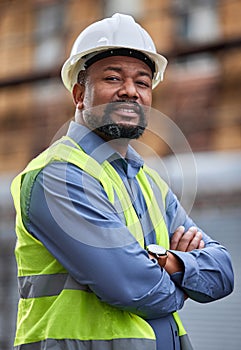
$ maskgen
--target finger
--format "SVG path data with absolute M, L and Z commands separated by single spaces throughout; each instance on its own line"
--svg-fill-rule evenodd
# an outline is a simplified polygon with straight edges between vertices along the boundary
M 185 227 L 183 226 L 179 226 L 174 233 L 171 239 L 170 245 L 170 249 L 174 250 L 178 250 L 177 249 L 179 242 L 185 231 Z
M 185 252 L 190 250 L 192 248 L 189 248 L 189 247 L 193 240 L 196 234 L 194 230 L 190 230 L 190 229 L 186 231 L 181 238 L 177 246 L 177 250 Z
M 193 232 L 195 235 L 198 231 L 197 227 L 193 226 L 192 226 L 187 230 Z
M 198 249 L 203 249 L 205 247 L 205 243 L 204 240 L 201 239 Z
M 199 249 L 200 243 L 202 239 L 202 233 L 199 231 L 197 231 L 194 235 L 192 240 L 190 240 L 190 242 L 186 250 L 187 251 L 191 251 L 195 249 Z

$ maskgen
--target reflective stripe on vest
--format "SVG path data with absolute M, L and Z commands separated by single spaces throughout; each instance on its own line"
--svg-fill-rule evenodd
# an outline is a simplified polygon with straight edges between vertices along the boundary
M 86 285 L 81 284 L 75 281 L 70 275 L 66 273 L 60 274 L 42 275 L 22 276 L 18 277 L 18 284 L 20 297 L 24 299 L 58 295 L 62 290 L 67 289 L 82 290 L 86 292 L 92 293 L 91 289 Z M 179 316 L 176 311 L 173 316 L 178 326 L 179 336 L 184 336 L 186 333 Z
M 62 290 L 67 289 L 78 290 L 82 290 L 88 292 L 92 292 L 88 286 L 79 283 L 74 280 L 69 274 L 65 273 L 57 273 L 59 274 L 40 275 L 22 276 L 18 277 L 18 285 L 19 289 L 20 297 L 24 299 L 51 296 L 55 296 L 60 294 Z
M 62 340 L 54 339 L 49 339 L 38 342 L 31 343 L 18 346 L 14 347 L 14 350 L 63 350 L 124 350 L 156 350 L 155 344 L 153 341 L 146 339 L 130 339 L 124 339 L 102 340 L 76 340 L 66 339 Z
M 120 177 L 113 167 L 106 161 L 101 165 L 82 151 L 76 143 L 68 137 L 64 137 L 32 161 L 20 175 L 14 179 L 11 189 L 17 214 L 16 229 L 18 240 L 16 247 L 16 257 L 18 265 L 19 282 L 21 299 L 19 305 L 17 330 L 15 345 L 27 343 L 37 343 L 48 338 L 61 339 L 65 338 L 84 341 L 89 340 L 94 341 L 98 339 L 102 341 L 108 341 L 112 339 L 118 340 L 119 344 L 111 349 L 122 349 L 120 343 L 131 341 L 131 349 L 147 350 L 155 349 L 155 335 L 150 325 L 137 315 L 122 311 L 100 301 L 93 293 L 89 293 L 88 287 L 80 285 L 68 277 L 67 272 L 54 258 L 38 240 L 28 233 L 23 224 L 21 216 L 20 199 L 21 184 L 23 176 L 29 172 L 40 171 L 48 164 L 54 161 L 60 161 L 72 163 L 98 180 L 105 190 L 110 201 L 114 204 L 116 194 L 122 207 L 127 227 L 143 248 L 144 242 L 142 229 L 138 218 L 127 191 Z M 157 239 L 158 244 L 169 247 L 169 239 L 166 226 L 147 177 L 150 176 L 162 193 L 164 202 L 167 190 L 167 186 L 156 173 L 147 167 L 143 167 L 137 175 L 138 182 L 142 190 Z M 174 317 L 177 323 L 180 335 L 185 332 L 180 320 L 174 313 Z M 82 316 L 79 311 L 77 314 L 76 310 L 82 310 Z M 87 322 L 88 326 L 83 323 L 83 319 Z M 125 349 L 130 347 L 125 344 Z M 31 266 L 28 265 L 31 259 Z

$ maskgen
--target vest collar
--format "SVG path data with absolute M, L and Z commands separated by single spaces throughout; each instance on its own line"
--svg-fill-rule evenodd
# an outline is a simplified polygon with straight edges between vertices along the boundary
M 129 145 L 128 147 L 126 159 L 125 159 L 109 145 L 109 143 L 104 141 L 101 137 L 92 132 L 86 127 L 78 123 L 71 121 L 69 128 L 66 135 L 73 139 L 84 151 L 86 153 L 96 160 L 98 163 L 102 164 L 107 159 L 110 163 L 114 160 L 122 158 L 126 162 L 136 169 L 137 171 L 143 166 L 144 162 L 140 155 Z

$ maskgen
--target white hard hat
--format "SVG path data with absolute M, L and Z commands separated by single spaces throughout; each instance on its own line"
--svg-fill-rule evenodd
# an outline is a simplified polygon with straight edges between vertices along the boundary
M 163 78 L 163 76 L 167 63 L 167 61 L 165 57 L 157 53 L 155 46 L 150 36 L 131 16 L 117 13 L 112 16 L 112 17 L 93 23 L 80 33 L 73 45 L 70 56 L 63 65 L 61 73 L 62 79 L 64 84 L 69 91 L 72 92 L 73 85 L 77 82 L 77 77 L 80 70 L 86 69 L 85 64 L 92 57 L 99 53 L 119 49 L 129 49 L 126 55 L 130 55 L 133 53 L 131 52 L 140 53 L 140 57 L 133 56 L 142 59 L 144 57 L 154 65 L 153 73 L 152 88 L 155 88 Z

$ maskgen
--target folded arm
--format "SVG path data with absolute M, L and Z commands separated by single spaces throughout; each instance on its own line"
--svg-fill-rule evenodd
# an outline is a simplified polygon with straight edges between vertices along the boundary
M 65 268 L 68 272 L 78 283 L 87 285 L 102 301 L 114 306 L 134 313 L 149 319 L 158 318 L 182 308 L 185 298 L 185 293 L 173 282 L 166 270 L 161 270 L 156 262 L 149 259 L 147 252 L 135 240 L 122 221 L 113 206 L 109 201 L 98 181 L 89 176 L 84 174 L 77 168 L 71 165 L 66 166 L 61 163 L 55 163 L 47 167 L 37 178 L 32 189 L 27 218 L 24 222 L 30 233 L 40 240 L 51 253 Z
M 171 242 L 170 244 L 171 252 L 176 258 L 182 266 L 182 271 L 170 271 L 174 274 L 170 275 L 175 284 L 183 289 L 190 298 L 199 302 L 208 302 L 216 300 L 226 296 L 232 292 L 234 284 L 234 279 L 232 266 L 230 256 L 225 247 L 212 239 L 200 229 L 197 226 L 186 214 L 175 196 L 170 191 L 167 198 L 167 215 L 169 228 L 174 232 L 171 237 Z

